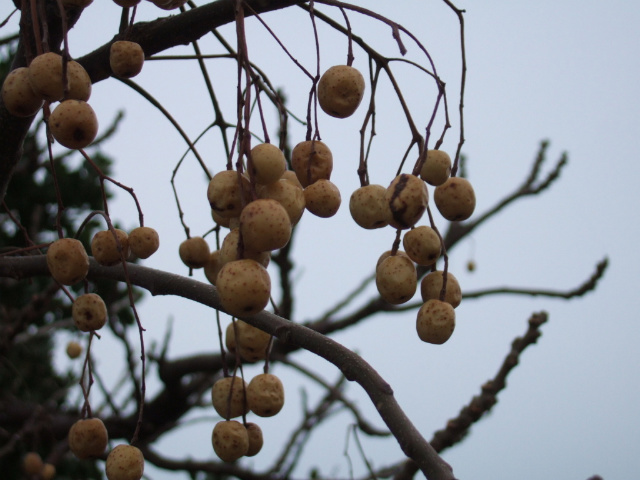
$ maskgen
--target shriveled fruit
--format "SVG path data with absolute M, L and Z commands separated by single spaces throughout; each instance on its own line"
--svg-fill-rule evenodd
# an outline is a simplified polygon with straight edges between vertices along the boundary
M 361 227 L 367 229 L 375 229 L 384 227 L 388 225 L 391 217 L 391 211 L 386 196 L 386 188 L 381 185 L 371 184 L 359 188 L 354 191 L 350 198 L 349 207 L 352 218 Z
M 255 260 L 261 264 L 266 268 L 270 262 L 270 251 L 260 252 L 253 252 L 246 249 L 242 251 L 243 256 L 241 257 L 238 245 L 240 234 L 240 228 L 234 228 L 226 235 L 221 246 L 219 260 L 220 268 L 229 262 L 242 259 L 251 259 Z
M 244 425 L 247 430 L 249 439 L 249 448 L 246 454 L 247 457 L 251 457 L 256 455 L 261 449 L 264 443 L 262 431 L 260 427 L 256 424 L 251 422 Z
M 304 188 L 304 193 L 306 208 L 309 212 L 319 217 L 324 218 L 331 217 L 337 213 L 341 204 L 341 196 L 338 187 L 329 180 L 325 179 L 321 179 Z
M 440 299 L 440 295 L 443 283 L 443 271 L 435 271 L 426 275 L 421 282 L 421 296 L 424 303 L 430 299 Z M 462 295 L 460 285 L 453 273 L 447 272 L 447 280 L 444 301 L 450 304 L 455 308 L 461 303 Z
M 305 210 L 305 199 L 303 190 L 296 178 L 296 184 L 286 179 L 281 179 L 274 182 L 261 188 L 258 194 L 259 198 L 276 200 L 284 207 L 289 217 L 292 226 L 297 224 Z
M 102 328 L 106 323 L 107 313 L 106 305 L 101 297 L 94 293 L 87 293 L 76 298 L 72 306 L 72 315 L 74 323 L 79 330 L 86 332 L 98 330 Z
M 283 152 L 275 145 L 268 143 L 264 143 L 255 146 L 251 150 L 251 161 L 252 173 L 256 183 L 263 185 L 267 185 L 279 180 L 286 169 L 286 161 Z
M 191 268 L 203 268 L 209 260 L 210 250 L 206 241 L 201 237 L 191 237 L 182 242 L 179 247 L 179 256 L 185 265 Z
M 441 243 L 440 238 L 434 229 L 428 226 L 419 226 L 408 231 L 403 238 L 403 247 L 411 259 L 419 265 L 428 266 L 434 264 L 441 254 Z
M 108 434 L 104 423 L 98 418 L 94 418 L 81 419 L 75 422 L 71 427 L 68 434 L 68 441 L 70 449 L 76 457 L 80 459 L 95 458 L 102 456 L 107 446 L 108 440 Z
M 225 170 L 214 175 L 209 184 L 207 192 L 208 200 L 213 211 L 222 217 L 226 218 L 239 217 L 243 207 L 251 201 L 250 181 L 244 176 L 233 170 Z
M 452 177 L 436 188 L 434 194 L 434 200 L 441 215 L 446 219 L 450 221 L 462 221 L 468 219 L 473 213 L 476 203 L 475 194 L 472 185 L 467 179 L 459 177 Z
M 444 183 L 450 176 L 452 163 L 448 154 L 441 150 L 428 150 L 427 156 L 420 172 L 420 177 L 429 184 L 434 186 L 438 186 Z
M 327 145 L 320 141 L 317 140 L 313 141 L 304 141 L 297 144 L 293 149 L 291 159 L 292 167 L 299 181 L 303 188 L 315 182 L 320 179 L 330 179 L 333 167 L 333 157 L 331 152 Z
M 338 118 L 345 118 L 351 116 L 355 111 L 361 102 L 365 91 L 365 82 L 362 75 L 356 68 L 346 65 L 337 65 L 328 69 L 319 80 L 317 89 L 318 101 L 323 111 L 329 115 Z
M 69 341 L 66 347 L 66 352 L 68 357 L 72 359 L 78 358 L 81 354 L 82 352 L 82 348 L 80 344 L 74 341 Z
M 144 64 L 145 56 L 143 49 L 138 43 L 129 41 L 115 41 L 110 48 L 110 55 L 109 59 L 111 70 L 115 76 L 126 78 L 131 78 L 139 74 Z
M 242 423 L 232 420 L 218 422 L 215 426 L 212 433 L 212 442 L 213 448 L 217 456 L 222 460 L 226 462 L 232 462 L 240 458 L 246 454 L 249 448 L 249 438 L 247 430 Z
M 212 388 L 212 403 L 217 413 L 222 417 L 228 420 L 248 413 L 249 409 L 245 397 L 245 392 L 247 385 L 242 378 L 235 376 L 231 376 L 222 378 L 216 381 Z
M 240 233 L 243 239 L 244 247 L 247 251 L 258 252 L 270 251 L 282 248 L 287 244 L 291 236 L 291 221 L 285 209 L 278 201 L 271 199 L 257 199 L 246 206 L 242 211 L 240 218 Z
M 36 452 L 27 452 L 23 458 L 22 463 L 24 472 L 29 476 L 34 475 L 38 475 L 42 470 L 44 464 L 40 455 Z
M 36 114 L 42 106 L 44 102 L 41 96 L 35 92 L 28 81 L 29 71 L 27 67 L 21 67 L 15 69 L 8 74 L 2 86 L 2 99 L 6 109 L 12 115 L 20 117 L 28 117 Z
M 89 258 L 83 245 L 79 240 L 68 238 L 63 238 L 52 243 L 49 247 L 47 253 L 47 265 L 52 276 L 55 280 L 64 285 L 72 285 L 84 279 L 89 271 Z
M 455 327 L 455 313 L 454 309 L 449 303 L 434 299 L 430 299 L 422 305 L 417 315 L 416 329 L 420 339 L 425 342 L 435 344 L 444 344 L 451 336 Z
M 62 145 L 71 149 L 79 149 L 87 147 L 96 137 L 98 129 L 98 122 L 96 114 L 90 105 L 84 101 L 71 99 L 62 102 L 53 110 L 49 118 L 49 127 L 54 138 Z
M 145 259 L 149 257 L 159 249 L 159 235 L 155 229 L 148 227 L 136 227 L 128 234 L 130 252 L 140 259 Z
M 129 255 L 129 242 L 127 233 L 119 229 L 114 229 L 115 234 L 110 230 L 98 231 L 93 238 L 91 244 L 92 255 L 99 264 L 106 266 L 112 266 L 122 262 L 122 258 L 126 259 Z
M 244 259 L 230 262 L 224 265 L 217 276 L 217 289 L 224 310 L 233 316 L 239 317 L 253 315 L 263 310 L 268 304 L 270 296 L 271 284 L 268 272 L 263 266 L 254 260 Z
M 410 174 L 399 174 L 391 183 L 387 189 L 386 196 L 391 212 L 390 225 L 398 229 L 406 229 L 411 227 L 419 221 L 427 207 L 428 201 L 428 192 L 425 182 L 418 177 Z
M 414 263 L 408 258 L 398 254 L 388 256 L 376 267 L 376 285 L 379 292 L 383 299 L 388 302 L 395 305 L 401 304 L 410 300 L 413 296 L 417 288 L 417 275 Z
M 265 359 L 267 355 L 267 350 L 271 336 L 267 333 L 241 320 L 237 320 L 229 324 L 226 330 L 225 345 L 230 352 L 236 353 L 236 348 L 241 357 L 247 361 L 252 362 Z
M 276 415 L 283 407 L 285 399 L 285 393 L 282 383 L 278 377 L 272 374 L 267 373 L 257 375 L 251 380 L 247 388 L 247 401 L 252 412 L 261 417 L 270 417 Z
M 144 457 L 142 453 L 137 447 L 131 445 L 121 444 L 115 447 L 109 454 L 106 460 L 105 470 L 108 480 L 140 480 L 144 472 Z

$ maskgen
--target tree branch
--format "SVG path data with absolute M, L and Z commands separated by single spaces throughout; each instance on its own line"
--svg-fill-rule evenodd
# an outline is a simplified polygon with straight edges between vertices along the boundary
M 454 478 L 450 467 L 434 450 L 410 421 L 395 399 L 391 387 L 372 367 L 359 356 L 335 341 L 304 326 L 297 324 L 268 312 L 264 311 L 256 315 L 243 318 L 246 322 L 276 337 L 286 343 L 290 343 L 320 356 L 339 368 L 348 380 L 357 382 L 366 392 L 383 420 L 398 442 L 405 455 L 415 461 L 428 480 L 450 480 Z M 88 279 L 108 279 L 122 282 L 127 280 L 133 285 L 147 290 L 153 295 L 176 295 L 219 310 L 223 311 L 216 288 L 189 278 L 133 264 L 127 264 L 128 280 L 122 266 L 104 267 L 91 259 Z M 45 255 L 37 255 L 26 257 L 0 257 L 0 276 L 22 279 L 34 276 L 49 275 Z

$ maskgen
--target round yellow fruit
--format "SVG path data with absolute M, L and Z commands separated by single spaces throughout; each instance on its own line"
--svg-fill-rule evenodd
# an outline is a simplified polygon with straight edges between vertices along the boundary
M 356 68 L 345 65 L 337 65 L 330 68 L 323 74 L 318 83 L 317 89 L 318 101 L 323 111 L 329 115 L 338 118 L 345 118 L 351 116 L 358 107 L 362 100 L 365 89 L 365 82 L 363 76 Z
M 137 447 L 131 445 L 121 444 L 113 449 L 109 454 L 106 460 L 105 469 L 106 475 L 108 480 L 140 480 L 144 472 L 144 457 L 142 453 Z

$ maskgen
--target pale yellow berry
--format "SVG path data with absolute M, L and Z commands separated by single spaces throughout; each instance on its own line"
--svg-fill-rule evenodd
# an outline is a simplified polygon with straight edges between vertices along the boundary
M 286 161 L 283 152 L 275 145 L 268 143 L 263 143 L 252 148 L 251 153 L 251 164 L 253 177 L 258 184 L 267 185 L 279 180 L 286 169 Z
M 36 114 L 43 105 L 43 100 L 41 96 L 35 92 L 28 81 L 29 71 L 27 67 L 21 67 L 15 69 L 8 74 L 2 86 L 2 99 L 6 109 L 11 114 L 18 117 L 29 117 Z
M 224 238 L 220 251 L 219 260 L 220 268 L 226 264 L 232 261 L 244 259 L 252 259 L 263 265 L 266 269 L 270 262 L 270 251 L 258 252 L 253 252 L 246 249 L 242 249 L 242 257 L 240 254 L 239 244 L 240 230 L 239 228 L 233 228 Z
M 159 235 L 155 229 L 148 227 L 137 227 L 130 232 L 128 236 L 130 250 L 135 256 L 141 259 L 145 259 L 149 257 L 159 249 Z
M 212 433 L 212 442 L 213 448 L 217 456 L 222 460 L 226 462 L 232 462 L 240 458 L 246 454 L 249 448 L 249 438 L 247 430 L 243 424 L 234 420 L 220 421 L 215 426 Z
M 107 309 L 105 303 L 101 297 L 94 293 L 87 293 L 77 297 L 73 303 L 72 308 L 72 316 L 74 323 L 79 330 L 86 332 L 99 330 L 105 325 L 107 317 Z
M 384 227 L 388 225 L 391 218 L 391 211 L 386 196 L 386 188 L 381 185 L 372 184 L 358 188 L 351 194 L 349 206 L 351 215 L 356 223 L 363 228 L 368 229 L 375 229 Z
M 365 82 L 363 76 L 356 68 L 345 65 L 337 65 L 330 68 L 323 74 L 318 83 L 317 89 L 318 101 L 323 111 L 329 115 L 338 118 L 345 118 L 351 116 L 355 111 L 361 102 L 365 91 Z
M 428 226 L 419 226 L 408 231 L 403 238 L 403 245 L 404 249 L 411 259 L 419 265 L 428 266 L 434 264 L 441 254 L 441 243 L 440 238 L 434 229 Z
M 216 381 L 212 388 L 212 403 L 217 413 L 226 420 L 247 414 L 249 410 L 245 395 L 247 385 L 241 377 L 233 376 L 222 378 Z
M 62 102 L 53 110 L 49 118 L 49 127 L 54 138 L 62 145 L 71 149 L 81 149 L 87 147 L 96 137 L 98 130 L 98 122 L 96 114 L 89 104 L 80 100 L 69 99 Z
M 444 344 L 451 336 L 455 327 L 455 313 L 454 309 L 449 303 L 434 299 L 430 299 L 422 305 L 417 315 L 416 329 L 420 339 L 425 342 L 435 344 Z
M 208 200 L 213 211 L 218 215 L 225 218 L 239 217 L 243 207 L 251 201 L 251 193 L 249 180 L 244 176 L 233 170 L 225 170 L 214 175 L 209 184 L 207 192 Z
M 338 187 L 329 180 L 321 179 L 304 188 L 304 193 L 306 208 L 309 212 L 319 217 L 324 218 L 331 217 L 337 213 L 341 204 L 341 196 Z
M 333 167 L 333 159 L 332 154 L 328 147 L 321 141 L 316 140 L 314 141 L 305 141 L 297 144 L 293 149 L 291 161 L 293 169 L 302 187 L 305 187 L 314 183 L 320 179 L 330 179 Z
M 245 428 L 247 429 L 249 440 L 249 448 L 246 454 L 247 457 L 251 457 L 259 453 L 262 448 L 264 442 L 261 428 L 257 424 L 253 423 L 246 423 Z
M 47 265 L 52 276 L 55 280 L 64 285 L 74 285 L 85 278 L 89 270 L 89 258 L 83 245 L 79 240 L 68 238 L 64 238 L 53 242 L 49 247 L 47 253 Z
M 450 221 L 462 221 L 468 219 L 474 212 L 476 203 L 475 194 L 472 186 L 470 182 L 464 178 L 458 177 L 451 177 L 444 183 L 436 188 L 434 194 L 434 201 L 441 215 L 446 219 Z
M 34 475 L 38 475 L 42 470 L 44 464 L 41 457 L 38 453 L 34 452 L 28 452 L 23 458 L 22 465 L 25 473 L 30 476 Z
M 425 181 L 431 185 L 438 186 L 444 183 L 450 177 L 452 163 L 450 157 L 446 152 L 439 150 L 427 150 L 427 156 L 420 172 L 420 177 Z
M 203 268 L 209 260 L 210 250 L 206 241 L 201 237 L 191 237 L 182 242 L 179 247 L 179 255 L 184 264 L 189 267 L 194 269 Z
M 271 285 L 269 274 L 263 266 L 254 260 L 244 259 L 230 262 L 224 265 L 217 276 L 216 286 L 224 310 L 232 316 L 240 317 L 253 315 L 261 311 L 269 304 Z
M 390 207 L 391 213 L 390 225 L 398 229 L 406 229 L 411 227 L 419 221 L 427 207 L 428 201 L 428 192 L 425 182 L 418 177 L 410 174 L 399 174 L 391 183 L 387 189 L 386 196 L 387 201 Z
M 377 269 L 384 260 L 388 257 L 392 255 L 392 250 L 387 250 L 389 251 L 385 251 L 382 255 L 381 254 L 377 261 L 376 268 Z M 409 257 L 406 253 L 406 252 L 399 250 L 397 250 L 395 254 L 396 255 L 402 256 L 408 259 L 409 259 Z
M 389 303 L 396 305 L 405 303 L 411 299 L 415 293 L 417 288 L 417 275 L 414 263 L 408 258 L 402 255 L 389 255 L 376 267 L 376 285 L 379 292 L 383 299 Z
M 69 341 L 66 347 L 66 351 L 67 355 L 70 359 L 74 359 L 79 357 L 81 355 L 82 351 L 82 346 L 78 343 L 74 341 Z
M 291 236 L 291 222 L 285 209 L 278 201 L 270 199 L 258 199 L 248 204 L 242 211 L 240 218 L 240 231 L 245 249 L 249 251 L 258 252 L 272 251 L 285 247 Z
M 118 77 L 129 78 L 136 76 L 141 72 L 144 63 L 145 57 L 144 51 L 138 43 L 129 41 L 115 41 L 110 48 L 110 55 L 109 59 L 111 69 L 114 75 Z
M 114 229 L 115 234 L 110 230 L 99 231 L 94 236 L 91 243 L 91 247 L 92 255 L 99 264 L 106 266 L 112 266 L 121 263 L 123 258 L 127 259 L 129 255 L 129 241 L 127 233 L 119 229 Z
M 53 480 L 56 474 L 56 469 L 54 465 L 49 463 L 45 463 L 43 466 L 42 470 L 40 473 L 41 480 Z
M 103 422 L 98 418 L 94 418 L 81 419 L 75 422 L 69 430 L 68 437 L 69 448 L 76 457 L 80 459 L 95 458 L 102 456 L 107 446 L 108 440 L 108 435 L 107 430 Z
M 247 401 L 252 412 L 261 417 L 270 417 L 275 415 L 280 412 L 284 405 L 285 397 L 285 393 L 282 383 L 278 377 L 272 374 L 265 373 L 255 376 L 250 382 L 247 388 Z
M 237 320 L 229 324 L 226 330 L 225 344 L 228 350 L 233 353 L 238 353 L 245 361 L 254 362 L 266 359 L 271 335 L 241 320 Z
M 261 188 L 258 194 L 259 198 L 276 200 L 284 207 L 289 217 L 292 226 L 297 224 L 305 210 L 305 199 L 303 190 L 296 178 L 296 184 L 286 179 L 282 179 Z
M 426 275 L 421 282 L 421 296 L 424 303 L 430 299 L 440 299 L 440 295 L 442 290 L 443 280 L 443 271 L 435 271 Z M 455 308 L 461 303 L 462 295 L 460 285 L 453 273 L 447 272 L 447 280 L 444 301 L 450 304 Z
M 144 472 L 144 457 L 142 453 L 137 447 L 131 445 L 121 444 L 115 447 L 109 454 L 106 460 L 105 468 L 105 472 L 108 480 L 140 480 Z

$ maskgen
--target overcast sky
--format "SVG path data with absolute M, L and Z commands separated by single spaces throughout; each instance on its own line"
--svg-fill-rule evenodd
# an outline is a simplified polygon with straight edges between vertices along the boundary
M 560 180 L 542 196 L 520 200 L 451 252 L 451 269 L 465 290 L 503 286 L 570 290 L 589 278 L 599 260 L 608 255 L 611 264 L 597 291 L 571 301 L 504 296 L 464 301 L 457 311 L 457 328 L 451 340 L 441 347 L 424 344 L 415 335 L 415 311 L 401 316 L 378 316 L 356 330 L 335 337 L 358 352 L 390 382 L 402 407 L 427 438 L 446 423 L 495 374 L 514 337 L 523 334 L 531 312 L 547 310 L 550 319 L 538 344 L 526 350 L 491 415 L 474 426 L 467 440 L 444 454 L 459 479 L 546 479 L 581 480 L 598 473 L 606 480 L 626 480 L 640 477 L 639 301 L 640 263 L 638 240 L 640 163 L 636 159 L 640 125 L 637 80 L 640 76 L 640 4 L 626 1 L 509 1 L 457 2 L 465 10 L 467 73 L 463 154 L 468 156 L 468 175 L 476 191 L 478 214 L 490 208 L 526 178 L 541 139 L 550 139 L 547 172 L 565 151 L 569 160 Z M 317 317 L 372 271 L 379 253 L 391 247 L 394 231 L 363 231 L 352 222 L 347 209 L 350 192 L 357 188 L 358 132 L 364 113 L 364 108 L 344 122 L 320 115 L 322 137 L 333 148 L 336 167 L 332 178 L 341 190 L 344 204 L 336 217 L 320 220 L 305 212 L 295 238 L 297 304 L 294 321 Z M 127 112 L 120 134 L 103 148 L 116 159 L 115 177 L 137 191 L 148 224 L 161 232 L 161 250 L 143 264 L 187 275 L 177 256 L 178 245 L 184 238 L 170 188 L 170 174 L 186 148 L 166 119 L 115 79 L 95 85 L 91 102 L 104 127 L 121 107 Z M 457 17 L 437 0 L 391 2 L 372 0 L 358 3 L 388 16 L 413 32 L 428 49 L 448 89 L 452 127 L 442 148 L 454 152 L 459 135 L 458 96 L 461 65 Z M 213 119 L 201 78 L 194 62 L 147 62 L 137 81 L 160 99 L 194 139 Z M 140 306 L 148 340 L 163 338 L 167 318 L 175 319 L 170 356 L 217 351 L 213 313 L 175 298 L 148 298 Z M 372 182 L 387 185 L 410 139 L 403 119 L 388 88 L 378 99 L 378 129 L 371 160 Z M 309 85 L 255 21 L 247 20 L 250 55 L 290 97 L 292 108 L 302 117 Z M 297 472 L 302 477 L 315 465 L 325 475 L 348 477 L 350 467 L 344 454 L 348 416 L 338 416 L 314 436 Z M 300 417 L 302 378 L 276 365 L 273 371 L 284 379 L 288 402 L 280 416 L 259 421 L 266 433 L 265 450 L 246 464 L 268 465 L 287 429 Z M 119 10 L 111 2 L 98 1 L 89 7 L 70 38 L 72 56 L 78 57 L 109 40 L 118 28 Z M 205 179 L 189 156 L 176 181 L 193 235 L 211 228 Z M 310 20 L 300 9 L 264 17 L 288 47 L 312 69 Z M 189 440 L 163 442 L 163 452 L 171 457 L 213 458 L 209 435 L 215 420 L 213 412 L 198 413 L 210 418 L 185 431 Z M 433 86 L 426 76 L 399 73 L 407 96 L 423 129 L 434 103 Z M 233 121 L 235 97 L 234 66 L 228 59 L 209 62 L 228 119 Z M 354 32 L 388 55 L 399 55 L 388 29 L 351 13 Z M 346 41 L 321 27 L 322 69 L 346 60 Z M 395 442 L 361 439 L 376 468 L 401 458 Z M 215 132 L 203 140 L 201 150 L 212 173 L 224 169 L 226 160 Z M 120 194 L 110 210 L 125 226 L 135 226 L 137 216 L 130 198 Z M 294 357 L 332 382 L 338 371 L 309 353 Z M 96 345 L 97 367 L 107 379 L 118 377 L 98 354 L 111 346 L 107 338 Z M 376 425 L 382 425 L 358 385 L 348 389 Z M 144 1 L 139 12 L 140 20 L 165 13 Z M 356 476 L 366 472 L 351 439 L 351 458 Z M 354 65 L 366 71 L 366 54 L 356 48 Z M 151 479 L 177 478 L 148 468 Z M 304 129 L 293 128 L 293 143 L 303 139 Z M 321 393 L 305 380 L 311 401 Z M 470 258 L 478 265 L 473 274 L 464 268 Z M 414 58 L 419 58 L 414 44 L 405 42 Z M 203 52 L 213 51 L 213 44 L 203 42 Z M 222 30 L 233 41 L 233 28 Z M 363 300 L 376 293 L 370 287 Z

